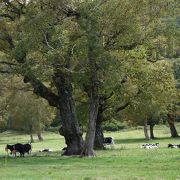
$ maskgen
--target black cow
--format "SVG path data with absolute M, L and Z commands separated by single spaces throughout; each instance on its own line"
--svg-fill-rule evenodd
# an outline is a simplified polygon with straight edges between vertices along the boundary
M 8 143 L 5 149 L 7 152 L 9 148 L 10 152 L 11 150 L 11 154 L 15 154 L 15 158 L 16 156 L 16 152 L 19 152 L 20 153 L 20 157 L 24 157 L 24 153 L 25 153 L 24 149 L 24 145 L 20 143 L 19 143 L 12 145 L 8 145 Z
M 114 141 L 113 137 L 105 137 L 104 140 L 103 144 L 104 143 L 106 145 L 114 145 Z

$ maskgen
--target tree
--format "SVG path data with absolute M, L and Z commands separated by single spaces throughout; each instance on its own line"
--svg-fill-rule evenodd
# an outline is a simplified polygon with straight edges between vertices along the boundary
M 72 88 L 70 68 L 71 54 L 72 47 L 70 43 L 66 44 L 66 38 L 68 38 L 64 32 L 64 37 L 61 37 L 62 42 L 61 46 L 58 42 L 56 38 L 60 35 L 62 31 L 66 32 L 66 28 L 63 26 L 69 15 L 73 18 L 76 14 L 71 14 L 71 9 L 65 4 L 63 5 L 63 9 L 61 9 L 63 2 L 57 1 L 46 1 L 37 2 L 35 1 L 26 3 L 26 1 L 21 2 L 19 1 L 1 1 L 1 17 L 3 17 L 0 27 L 2 28 L 2 32 L 1 41 L 4 45 L 0 47 L 1 52 L 6 53 L 6 65 L 10 62 L 14 64 L 16 72 L 22 75 L 25 83 L 30 83 L 34 89 L 34 93 L 46 99 L 50 105 L 55 107 L 60 111 L 62 119 L 62 126 L 61 133 L 65 138 L 67 146 L 65 154 L 68 155 L 73 155 L 80 154 L 83 145 L 82 134 L 76 116 L 74 100 L 72 96 Z M 73 22 L 70 18 L 67 22 Z M 49 17 L 46 16 L 48 11 Z M 60 7 L 60 13 L 58 13 Z
M 31 94 L 33 93 L 31 92 L 17 91 L 11 94 L 10 101 L 8 108 L 8 111 L 9 119 L 11 122 L 11 127 L 8 128 L 14 128 L 18 130 L 21 130 L 29 134 L 31 138 L 31 142 L 34 142 L 33 137 L 33 133 L 37 133 L 39 140 L 43 140 L 41 133 L 42 130 L 44 125 L 48 125 L 52 122 L 53 116 L 53 112 L 52 108 L 48 107 L 47 103 L 42 99 L 40 99 Z
M 132 77 L 129 72 L 129 77 L 131 80 L 131 84 L 130 88 L 133 88 L 131 92 L 136 94 L 131 97 L 131 102 L 129 106 L 125 110 L 125 115 L 127 119 L 132 119 L 133 123 L 138 124 L 144 125 L 144 132 L 147 140 L 149 137 L 147 131 L 147 125 L 154 123 L 154 119 L 158 118 L 162 112 L 164 113 L 168 111 L 168 106 L 175 101 L 176 97 L 176 84 L 173 76 L 173 72 L 169 63 L 165 61 L 161 61 L 153 64 L 151 63 L 145 62 L 141 64 L 137 62 L 134 68 L 138 68 L 133 70 L 132 71 Z

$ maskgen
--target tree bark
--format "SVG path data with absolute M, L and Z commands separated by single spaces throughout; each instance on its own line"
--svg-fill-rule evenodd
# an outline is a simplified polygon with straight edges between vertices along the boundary
M 76 115 L 75 106 L 74 100 L 72 96 L 72 91 L 71 78 L 69 74 L 64 74 L 63 72 L 59 71 L 55 74 L 55 75 L 53 79 L 56 87 L 57 88 L 60 101 L 59 102 L 59 107 L 60 115 L 62 119 L 62 126 L 59 131 L 60 134 L 64 136 L 67 147 L 63 155 L 80 155 L 82 150 L 83 145 L 82 132 L 80 129 Z
M 96 98 L 91 97 L 90 102 L 89 111 L 89 115 L 88 130 L 87 130 L 85 142 L 82 153 L 81 154 L 82 156 L 93 157 L 95 156 L 95 153 L 93 149 L 94 145 L 95 134 L 96 124 L 97 115 L 98 107 L 98 99 Z
M 145 138 L 146 140 L 150 140 L 148 132 L 147 119 L 144 121 L 144 132 Z
M 58 92 L 58 95 L 55 94 L 49 89 L 40 81 L 36 79 L 36 78 L 32 73 L 26 74 L 24 81 L 25 83 L 30 82 L 34 89 L 34 93 L 44 98 L 48 101 L 50 105 L 56 107 L 60 112 L 60 114 L 62 118 L 62 127 L 59 132 L 60 132 L 60 134 L 64 136 L 67 146 L 66 150 L 63 155 L 80 155 L 82 150 L 83 144 L 82 133 L 79 126 L 78 121 L 76 117 L 75 106 L 74 100 L 72 96 L 72 90 L 71 79 L 70 75 L 65 73 L 61 71 L 57 68 L 55 67 L 55 72 L 53 77 L 53 81 L 55 85 Z
M 104 114 L 103 116 L 104 111 L 108 108 L 107 101 L 113 94 L 112 92 L 110 95 L 106 95 L 106 94 L 100 96 L 99 99 L 99 105 L 97 117 L 96 122 L 96 129 L 95 136 L 94 145 L 94 149 L 98 149 L 99 150 L 105 149 L 104 144 L 104 136 L 103 132 L 102 123 L 105 119 Z
M 170 114 L 169 112 L 168 117 L 168 122 L 170 129 L 171 137 L 175 138 L 180 136 L 178 134 L 178 133 L 174 124 L 174 118 L 173 114 Z
M 151 139 L 155 139 L 154 132 L 154 130 L 153 132 L 155 124 L 150 124 L 150 137 Z
M 95 139 L 94 142 L 94 149 L 96 149 L 100 150 L 105 149 L 103 142 L 104 144 L 104 137 L 102 125 L 102 121 L 99 121 L 97 118 L 96 125 Z

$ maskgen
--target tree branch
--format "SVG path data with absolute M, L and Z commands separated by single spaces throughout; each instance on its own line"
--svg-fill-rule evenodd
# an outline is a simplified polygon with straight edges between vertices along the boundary
M 121 106 L 118 108 L 117 108 L 115 112 L 117 113 L 123 110 L 130 105 L 130 102 L 127 102 L 127 103 L 122 106 Z
M 49 105 L 56 107 L 58 106 L 59 98 L 56 94 L 55 94 L 48 88 L 39 80 L 31 73 L 32 74 L 28 74 L 24 75 L 24 83 L 30 83 L 32 86 L 34 90 L 32 91 L 36 94 L 42 97 L 48 101 L 49 103 Z

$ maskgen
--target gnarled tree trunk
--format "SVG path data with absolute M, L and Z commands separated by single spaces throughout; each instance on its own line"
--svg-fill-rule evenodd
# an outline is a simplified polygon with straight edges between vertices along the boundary
M 170 129 L 171 137 L 175 137 L 173 138 L 178 137 L 179 137 L 178 133 L 174 124 L 174 118 L 173 114 L 168 113 L 167 117 L 168 115 L 168 122 Z
M 82 150 L 83 144 L 82 133 L 79 126 L 76 116 L 74 98 L 73 100 L 72 93 L 72 88 L 70 75 L 64 73 L 59 70 L 54 73 L 54 75 L 53 80 L 55 85 L 58 92 L 58 95 L 55 94 L 40 81 L 34 76 L 32 72 L 26 75 L 25 76 L 24 83 L 30 82 L 34 89 L 34 93 L 44 98 L 48 101 L 50 105 L 56 107 L 60 112 L 60 114 L 62 118 L 62 129 L 60 130 L 60 134 L 64 136 L 65 140 L 65 142 L 67 145 L 66 152 L 65 150 L 64 155 L 80 155 Z
M 80 129 L 76 115 L 75 109 L 75 105 L 74 100 L 72 96 L 72 91 L 71 78 L 69 74 L 65 74 L 60 71 L 59 70 L 56 74 L 55 72 L 54 81 L 54 82 L 58 91 L 59 99 L 59 105 L 60 115 L 62 119 L 62 127 L 59 131 L 61 135 L 63 135 L 65 139 L 65 143 L 67 144 L 67 147 L 63 155 L 80 155 L 82 150 L 83 145 L 82 132 Z

